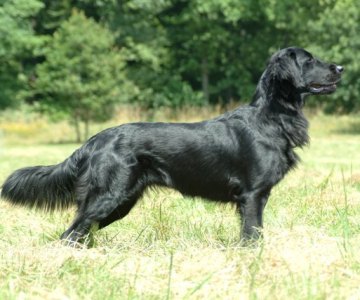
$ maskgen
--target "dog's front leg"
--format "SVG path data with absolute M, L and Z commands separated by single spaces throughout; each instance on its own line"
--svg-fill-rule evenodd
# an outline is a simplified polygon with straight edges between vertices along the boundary
M 261 230 L 263 226 L 263 211 L 264 209 L 270 194 L 270 190 L 261 190 L 248 193 L 242 196 L 238 204 L 238 208 L 240 213 L 241 219 L 241 238 L 243 242 L 247 243 L 252 240 L 258 240 L 262 235 Z

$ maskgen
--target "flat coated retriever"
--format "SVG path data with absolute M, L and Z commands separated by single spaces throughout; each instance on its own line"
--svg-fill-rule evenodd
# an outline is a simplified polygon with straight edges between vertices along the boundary
M 71 226 L 60 236 L 71 243 L 83 240 L 93 224 L 103 228 L 113 222 L 126 216 L 148 186 L 164 186 L 173 188 L 188 196 L 199 196 L 215 201 L 235 203 L 241 216 L 242 240 L 246 241 L 259 238 L 263 224 L 263 212 L 272 188 L 279 182 L 290 169 L 294 168 L 299 159 L 294 151 L 294 147 L 301 147 L 308 143 L 308 123 L 303 114 L 302 109 L 306 96 L 333 93 L 340 79 L 343 67 L 321 61 L 308 52 L 300 48 L 291 47 L 276 52 L 271 58 L 266 69 L 261 77 L 250 105 L 241 107 L 210 120 L 194 123 L 133 123 L 107 129 L 95 135 L 63 162 L 57 165 L 29 167 L 17 170 L 7 178 L 2 188 L 2 198 L 12 203 L 50 210 L 67 207 L 76 202 L 78 206 L 77 216 Z

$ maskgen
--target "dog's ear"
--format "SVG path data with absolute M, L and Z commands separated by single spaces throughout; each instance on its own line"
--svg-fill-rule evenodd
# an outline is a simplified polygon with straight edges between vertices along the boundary
M 301 88 L 304 83 L 301 74 L 301 69 L 297 61 L 297 56 L 295 50 L 290 48 L 280 52 L 274 58 L 272 67 L 273 69 L 273 74 L 274 78 L 278 83 L 280 87 L 291 84 L 290 85 L 296 88 Z

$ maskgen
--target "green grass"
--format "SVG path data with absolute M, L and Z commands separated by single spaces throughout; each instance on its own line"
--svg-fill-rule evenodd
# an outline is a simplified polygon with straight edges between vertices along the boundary
M 358 117 L 332 117 L 315 115 L 310 118 L 311 124 L 311 145 L 298 151 L 303 161 L 296 170 L 292 172 L 273 191 L 265 212 L 265 239 L 255 248 L 242 248 L 239 244 L 239 219 L 232 205 L 220 205 L 197 199 L 186 199 L 176 192 L 171 190 L 149 191 L 127 217 L 94 234 L 93 247 L 69 248 L 58 242 L 58 237 L 72 221 L 74 210 L 49 214 L 12 206 L 0 201 L 0 299 L 360 299 L 360 122 Z M 78 146 L 74 144 L 46 144 L 35 137 L 36 143 L 27 140 L 25 145 L 20 144 L 15 133 L 10 131 L 0 142 L 0 183 L 14 170 L 23 166 L 58 163 L 67 157 Z M 53 128 L 59 131 L 59 125 L 49 125 L 48 132 Z

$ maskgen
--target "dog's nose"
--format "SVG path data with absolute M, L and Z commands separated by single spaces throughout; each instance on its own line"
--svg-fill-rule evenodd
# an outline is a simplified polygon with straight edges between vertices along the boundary
M 339 74 L 343 72 L 344 68 L 342 66 L 334 64 L 331 64 L 330 66 L 330 70 L 334 73 Z
M 342 73 L 344 69 L 345 68 L 339 65 L 337 65 L 336 68 L 337 73 Z

